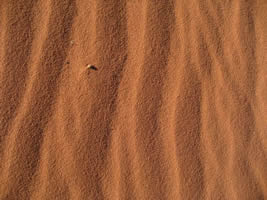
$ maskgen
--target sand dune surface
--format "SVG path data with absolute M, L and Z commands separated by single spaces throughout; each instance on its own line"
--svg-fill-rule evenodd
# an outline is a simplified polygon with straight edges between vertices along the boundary
M 267 200 L 267 2 L 263 0 L 194 0 L 190 1 L 180 0 L 152 1 L 140 0 L 0 0 L 0 200 L 105 200 L 168 200 Z

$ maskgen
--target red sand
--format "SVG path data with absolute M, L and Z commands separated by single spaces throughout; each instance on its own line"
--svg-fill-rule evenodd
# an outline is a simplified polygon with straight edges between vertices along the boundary
M 262 200 L 267 198 L 267 2 L 263 0 L 191 0 L 144 1 L 124 0 L 0 0 L 0 200 L 65 200 L 110 199 L 163 200 L 167 199 L 182 200 Z M 93 64 L 94 69 L 86 67 Z

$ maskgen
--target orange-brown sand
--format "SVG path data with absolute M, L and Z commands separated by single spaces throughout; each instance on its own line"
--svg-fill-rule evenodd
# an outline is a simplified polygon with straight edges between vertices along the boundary
M 0 200 L 139 200 L 267 200 L 267 0 L 194 0 L 190 1 L 180 0 L 153 1 L 145 0 L 0 0 Z

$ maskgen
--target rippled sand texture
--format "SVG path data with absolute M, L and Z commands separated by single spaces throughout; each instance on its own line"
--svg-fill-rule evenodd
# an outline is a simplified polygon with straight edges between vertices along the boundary
M 85 200 L 90 199 L 135 200 L 263 200 L 267 198 L 267 2 L 263 0 L 194 0 L 190 1 L 180 0 L 153 1 L 141 0 L 2 0 L 0 4 L 0 200 Z M 90 64 L 94 65 L 96 70 L 86 68 Z

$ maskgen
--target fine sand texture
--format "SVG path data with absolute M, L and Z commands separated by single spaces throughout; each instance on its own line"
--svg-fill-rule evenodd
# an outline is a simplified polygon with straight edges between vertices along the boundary
M 262 200 L 267 199 L 267 0 L 85 0 L 0 0 L 0 200 Z

